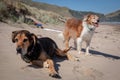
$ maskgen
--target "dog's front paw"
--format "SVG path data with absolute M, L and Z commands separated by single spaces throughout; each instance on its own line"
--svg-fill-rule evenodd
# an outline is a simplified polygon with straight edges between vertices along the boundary
M 49 76 L 52 76 L 50 77 L 61 79 L 61 76 L 59 74 L 55 73 L 50 73 Z

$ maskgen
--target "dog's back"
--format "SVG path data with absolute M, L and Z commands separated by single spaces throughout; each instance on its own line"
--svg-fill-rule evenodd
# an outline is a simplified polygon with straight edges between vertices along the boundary
M 55 53 L 57 48 L 58 48 L 57 44 L 51 39 L 47 37 L 42 37 L 44 38 L 40 38 L 38 39 L 40 44 L 41 45 L 43 49 L 47 54 L 48 55 L 51 57 L 52 57 L 57 53 Z
M 81 32 L 83 28 L 82 25 L 82 21 L 74 18 L 70 19 L 68 19 L 65 24 L 65 29 L 63 35 L 64 33 L 64 36 L 65 40 L 67 38 L 73 37 L 71 38 L 78 38 L 76 37 L 80 36 Z

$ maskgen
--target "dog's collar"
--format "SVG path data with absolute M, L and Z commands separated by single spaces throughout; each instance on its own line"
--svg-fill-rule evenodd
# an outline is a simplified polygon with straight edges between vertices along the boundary
M 34 46 L 30 49 L 32 50 L 28 52 L 28 56 L 29 55 L 33 53 L 35 49 L 35 45 L 38 44 L 39 44 L 41 43 L 37 40 L 36 44 L 34 44 L 34 43 L 30 46 Z
M 32 47 L 31 51 L 30 51 L 26 54 L 31 55 L 34 51 L 35 47 L 33 45 L 33 49 Z
M 91 25 L 86 25 L 86 27 L 87 27 L 89 31 L 94 31 L 96 29 L 88 27 Z

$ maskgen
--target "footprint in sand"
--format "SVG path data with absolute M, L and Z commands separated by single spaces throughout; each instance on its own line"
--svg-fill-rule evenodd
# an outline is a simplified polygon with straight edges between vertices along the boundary
M 103 74 L 103 73 L 96 70 L 96 69 L 84 67 L 76 66 L 74 66 L 73 71 L 74 75 L 75 73 L 76 79 L 77 80 L 102 80 Z

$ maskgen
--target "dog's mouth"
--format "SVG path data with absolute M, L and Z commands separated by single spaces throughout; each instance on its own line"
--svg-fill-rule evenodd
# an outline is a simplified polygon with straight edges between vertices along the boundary
M 21 54 L 22 53 L 22 49 L 18 47 L 17 49 L 16 47 L 17 54 Z
M 93 21 L 93 25 L 96 27 L 100 26 L 99 25 L 99 23 L 98 22 L 94 23 Z

